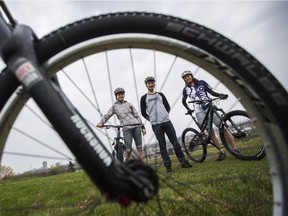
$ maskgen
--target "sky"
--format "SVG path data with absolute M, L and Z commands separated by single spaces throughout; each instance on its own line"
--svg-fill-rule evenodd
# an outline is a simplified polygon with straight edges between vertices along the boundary
M 19 23 L 30 25 L 39 38 L 60 27 L 80 19 L 92 16 L 111 12 L 126 11 L 141 11 L 161 13 L 175 16 L 189 20 L 198 23 L 214 30 L 231 39 L 257 58 L 264 66 L 268 68 L 284 87 L 287 89 L 288 79 L 288 74 L 286 70 L 288 67 L 288 21 L 288 1 L 63 1 L 59 1 L 6 1 L 10 10 Z M 2 163 L 9 165 L 17 172 L 34 168 L 40 167 L 42 158 L 36 161 L 26 159 L 20 164 L 16 164 L 17 159 L 16 158 L 6 159 Z M 178 129 L 177 132 L 179 135 L 184 126 L 177 122 L 180 117 L 174 112 L 172 119 Z M 172 96 L 176 90 L 166 87 L 163 90 L 165 94 L 171 95 L 170 101 L 172 104 L 176 96 Z M 104 113 L 112 104 L 109 99 L 107 103 L 101 107 Z M 25 116 L 18 120 L 24 122 L 30 121 L 29 117 Z M 139 86 L 140 95 L 145 92 L 145 86 Z M 114 85 L 124 85 L 124 80 L 118 80 Z M 128 101 L 132 100 L 128 92 L 126 95 Z M 99 121 L 99 117 L 92 120 L 95 124 Z M 217 81 L 212 81 L 212 85 L 216 86 Z M 181 91 L 182 85 L 177 91 Z M 136 108 L 139 105 L 134 104 Z M 159 77 L 160 80 L 164 78 Z

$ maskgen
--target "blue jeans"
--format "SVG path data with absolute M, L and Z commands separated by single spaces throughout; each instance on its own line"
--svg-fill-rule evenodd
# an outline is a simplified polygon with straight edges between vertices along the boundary
M 184 155 L 180 145 L 177 139 L 176 133 L 173 125 L 171 121 L 167 121 L 169 122 L 159 123 L 161 124 L 152 125 L 152 128 L 159 143 L 160 153 L 163 160 L 164 164 L 165 167 L 171 166 L 171 160 L 167 151 L 166 145 L 165 134 L 166 134 L 173 147 L 175 153 L 178 159 L 181 164 L 186 161 L 187 161 Z
M 137 148 L 138 146 L 141 147 L 142 145 L 141 129 L 140 127 L 136 127 L 134 128 L 128 129 L 123 131 L 124 141 L 126 147 L 128 151 L 130 150 L 131 152 L 132 148 L 132 139 L 134 139 Z

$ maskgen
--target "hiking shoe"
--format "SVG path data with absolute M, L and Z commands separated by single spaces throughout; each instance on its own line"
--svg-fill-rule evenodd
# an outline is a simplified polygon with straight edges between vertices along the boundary
M 170 172 L 172 172 L 172 167 L 171 166 L 167 166 L 166 169 L 167 173 Z
M 220 152 L 217 160 L 220 161 L 224 160 L 227 156 L 225 152 Z
M 186 162 L 183 162 L 181 166 L 183 167 L 181 168 L 191 168 L 192 166 L 188 161 L 184 161 Z

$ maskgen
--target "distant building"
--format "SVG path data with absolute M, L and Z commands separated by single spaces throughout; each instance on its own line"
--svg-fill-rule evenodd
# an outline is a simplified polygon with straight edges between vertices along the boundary
M 46 170 L 48 169 L 47 161 L 44 161 L 43 164 L 43 169 Z
M 47 161 L 43 161 L 42 166 L 43 167 L 37 168 L 39 169 L 35 168 L 29 171 L 32 173 L 44 173 L 49 171 Z

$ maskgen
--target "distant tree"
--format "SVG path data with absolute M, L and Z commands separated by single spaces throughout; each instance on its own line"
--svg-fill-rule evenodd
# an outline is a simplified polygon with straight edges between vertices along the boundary
M 14 176 L 15 174 L 15 173 L 12 168 L 8 166 L 0 165 L 0 178 L 11 176 Z
M 76 170 L 75 166 L 70 160 L 68 166 L 68 171 L 71 172 L 75 172 Z
M 56 167 L 53 165 L 51 165 L 49 169 L 51 173 L 55 173 L 56 171 Z
M 51 165 L 49 169 L 50 170 L 49 173 L 53 175 L 59 174 L 59 166 L 55 165 L 57 166 Z

